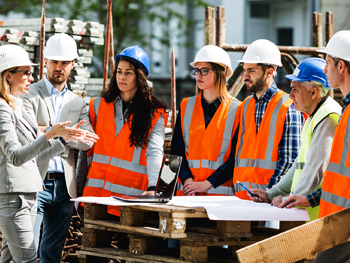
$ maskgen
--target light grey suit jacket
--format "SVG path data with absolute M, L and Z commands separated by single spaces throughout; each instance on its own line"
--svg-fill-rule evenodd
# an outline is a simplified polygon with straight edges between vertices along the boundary
M 38 165 L 45 163 L 51 158 L 64 151 L 65 149 L 61 143 L 56 141 L 51 144 L 47 141 L 46 137 L 40 132 L 36 125 L 32 122 L 23 109 L 22 114 L 27 123 L 16 116 L 13 110 L 4 100 L 0 99 L 0 193 L 29 193 L 41 191 L 43 187 L 42 179 L 39 172 Z M 30 125 L 32 129 L 28 126 Z
M 56 122 L 56 118 L 52 103 L 43 79 L 38 82 L 30 86 L 29 93 L 25 96 L 22 97 L 24 106 L 30 118 L 40 126 L 53 126 Z M 70 127 L 71 126 L 85 119 L 86 123 L 80 127 L 92 133 L 93 131 L 92 126 L 91 126 L 85 101 L 71 91 L 67 91 L 64 96 L 61 109 L 60 122 L 71 121 Z M 75 140 L 71 140 L 66 147 L 66 151 L 60 155 L 62 157 L 65 174 L 66 185 L 68 193 L 72 198 L 76 198 L 76 176 L 75 172 L 74 149 L 84 150 L 85 151 L 90 149 L 94 143 L 91 142 L 86 144 Z M 45 177 L 49 162 L 39 167 L 42 177 Z

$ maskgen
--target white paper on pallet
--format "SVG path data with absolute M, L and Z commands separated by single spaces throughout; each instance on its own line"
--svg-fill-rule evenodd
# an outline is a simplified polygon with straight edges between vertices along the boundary
M 310 219 L 308 213 L 305 209 L 300 209 L 294 208 L 290 209 L 273 207 L 269 204 L 263 203 L 256 203 L 252 201 L 244 200 L 234 196 L 175 196 L 165 205 L 170 205 L 186 207 L 201 207 L 206 209 L 209 219 L 214 220 L 223 220 L 228 221 L 232 220 L 243 221 L 267 221 L 271 220 L 286 221 L 309 221 Z M 120 206 L 133 206 L 137 205 L 146 206 L 151 206 L 158 205 L 155 203 L 133 203 L 117 200 L 111 197 L 82 197 L 71 200 L 74 201 L 92 203 L 105 205 Z

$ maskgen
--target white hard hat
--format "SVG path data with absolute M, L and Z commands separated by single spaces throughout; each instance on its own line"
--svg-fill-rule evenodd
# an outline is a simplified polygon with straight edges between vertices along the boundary
M 38 64 L 33 63 L 30 61 L 28 53 L 21 47 L 16 45 L 9 44 L 7 45 L 0 46 L 0 72 L 2 72 L 10 68 L 24 66 L 33 66 Z
M 272 42 L 268 40 L 264 39 L 259 39 L 250 44 L 247 49 L 242 59 L 241 60 L 237 60 L 238 62 L 249 63 L 259 63 L 273 65 L 282 66 L 281 59 L 281 55 L 279 50 L 277 46 Z
M 230 58 L 226 51 L 219 47 L 214 45 L 206 45 L 198 51 L 197 55 L 196 55 L 194 60 L 190 65 L 194 67 L 195 67 L 198 62 L 211 62 L 216 63 L 225 67 L 226 71 L 226 78 L 228 78 L 232 76 L 233 72 Z
M 45 58 L 52 60 L 63 61 L 70 61 L 75 59 L 78 57 L 77 50 L 77 46 L 76 42 L 73 38 L 66 34 L 62 33 L 58 34 L 56 34 L 49 38 L 46 44 L 46 46 L 43 52 Z
M 348 61 L 350 61 L 350 30 L 341 30 L 343 31 L 339 31 L 333 35 L 326 46 L 326 48 L 322 50 L 316 50 L 318 51 L 329 55 L 335 57 Z

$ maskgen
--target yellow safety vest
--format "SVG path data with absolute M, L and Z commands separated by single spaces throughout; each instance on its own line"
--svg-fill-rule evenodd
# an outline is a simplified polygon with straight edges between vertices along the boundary
M 306 120 L 303 127 L 302 132 L 301 140 L 302 142 L 301 146 L 299 150 L 299 154 L 296 162 L 296 169 L 294 173 L 291 189 L 291 192 L 293 192 L 301 175 L 303 169 L 307 160 L 306 157 L 313 138 L 313 133 L 318 124 L 328 117 L 332 119 L 336 122 L 339 120 L 341 112 L 341 108 L 339 104 L 331 98 L 329 96 L 327 99 L 317 111 L 313 117 Z M 311 207 L 303 207 L 308 211 L 311 221 L 317 219 L 319 211 L 319 206 L 313 208 Z M 317 189 L 321 188 L 322 184 L 321 182 Z M 316 190 L 315 188 L 311 190 Z

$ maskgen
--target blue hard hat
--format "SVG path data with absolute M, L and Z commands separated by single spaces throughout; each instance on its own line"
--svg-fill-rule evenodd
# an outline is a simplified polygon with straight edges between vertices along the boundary
M 333 88 L 330 87 L 327 80 L 326 75 L 323 71 L 323 70 L 326 65 L 326 61 L 322 59 L 312 57 L 314 58 L 308 58 L 302 61 L 297 67 L 294 71 L 293 74 L 287 75 L 285 77 L 290 80 L 299 82 L 310 81 L 316 81 L 324 85 L 324 87 L 332 90 Z
M 147 54 L 143 49 L 136 45 L 135 46 L 131 46 L 124 49 L 120 54 L 116 56 L 115 61 L 117 64 L 117 60 L 120 58 L 124 58 L 128 59 L 132 62 L 137 64 L 141 64 L 141 65 L 144 69 L 147 77 L 149 74 L 149 70 L 150 62 L 149 58 Z

